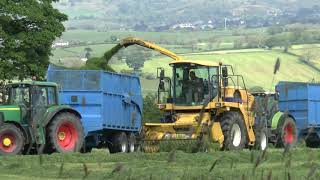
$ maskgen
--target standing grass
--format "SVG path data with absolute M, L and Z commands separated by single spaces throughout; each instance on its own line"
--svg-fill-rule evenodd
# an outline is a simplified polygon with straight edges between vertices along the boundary
M 241 179 L 241 177 L 245 179 L 289 179 L 318 179 L 320 175 L 319 167 L 320 161 L 318 150 L 314 149 L 299 148 L 292 151 L 290 156 L 283 157 L 282 149 L 269 149 L 268 152 L 251 151 L 247 150 L 241 151 L 232 151 L 228 152 L 222 151 L 218 151 L 207 153 L 185 153 L 181 151 L 177 151 L 154 153 L 109 154 L 104 150 L 96 150 L 91 153 L 85 154 L 74 153 L 70 154 L 61 154 L 43 155 L 43 162 L 40 166 L 38 156 L 24 156 L 0 157 L 0 179 L 183 179 Z M 251 161 L 250 155 L 253 154 L 254 160 Z M 290 167 L 287 163 L 290 158 Z M 312 160 L 309 160 L 309 156 L 312 156 Z

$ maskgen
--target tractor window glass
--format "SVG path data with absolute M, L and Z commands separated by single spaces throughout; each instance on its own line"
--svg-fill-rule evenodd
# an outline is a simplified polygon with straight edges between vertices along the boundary
M 13 87 L 10 89 L 9 100 L 9 104 L 18 105 L 22 105 L 29 106 L 30 101 L 29 98 L 29 87 L 21 86 L 16 86 L 18 87 Z
M 33 101 L 33 106 L 34 108 L 48 106 L 48 102 L 47 89 L 46 87 L 36 86 L 33 87 L 32 95 L 33 99 L 32 103 Z
M 53 87 L 48 87 L 48 105 L 50 106 L 51 105 L 55 105 L 56 103 L 56 99 L 55 88 Z

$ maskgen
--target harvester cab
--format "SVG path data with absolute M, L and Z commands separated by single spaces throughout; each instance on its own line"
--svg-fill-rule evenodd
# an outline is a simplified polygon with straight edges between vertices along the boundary
M 13 83 L 6 86 L 6 99 L 3 105 L 0 106 L 1 123 L 0 124 L 0 154 L 4 155 L 26 153 L 42 150 L 44 148 L 48 151 L 66 152 L 69 151 L 79 151 L 82 146 L 83 140 L 83 130 L 80 119 L 81 118 L 80 114 L 68 106 L 63 105 L 59 105 L 58 97 L 57 84 L 49 82 L 30 81 L 32 82 L 25 82 Z

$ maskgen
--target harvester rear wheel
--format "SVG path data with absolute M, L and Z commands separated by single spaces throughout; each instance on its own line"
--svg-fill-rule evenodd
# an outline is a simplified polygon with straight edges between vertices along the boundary
M 263 128 L 259 128 L 255 129 L 255 136 L 256 140 L 255 145 L 255 149 L 261 150 L 265 150 L 268 146 L 268 131 L 264 126 Z
M 297 129 L 295 121 L 290 117 L 287 117 L 280 121 L 280 122 L 277 129 L 277 141 L 276 145 L 279 147 L 284 147 L 288 146 L 291 147 L 295 146 L 296 143 L 298 138 L 297 135 Z
M 82 125 L 80 119 L 75 115 L 71 113 L 65 112 L 63 112 L 54 117 L 54 118 L 51 122 L 48 127 L 48 141 L 51 148 L 57 152 L 62 152 L 60 153 L 69 152 L 79 152 L 81 149 L 83 145 L 84 141 L 84 134 Z
M 24 148 L 24 137 L 23 133 L 19 128 L 12 124 L 2 124 L 0 128 L 0 155 L 12 155 L 21 154 Z
M 128 152 L 128 142 L 127 135 L 123 132 L 119 132 L 114 135 L 112 139 L 112 143 L 109 147 L 110 153 L 115 153 L 119 152 L 124 153 Z
M 244 148 L 246 140 L 246 129 L 243 118 L 242 117 L 239 113 L 235 112 L 228 112 L 223 115 L 221 119 L 221 123 L 222 129 L 224 136 L 223 149 L 228 150 L 240 150 Z
M 135 152 L 137 147 L 136 144 L 137 144 L 136 141 L 136 137 L 134 133 L 130 133 L 128 137 L 128 152 L 130 153 Z

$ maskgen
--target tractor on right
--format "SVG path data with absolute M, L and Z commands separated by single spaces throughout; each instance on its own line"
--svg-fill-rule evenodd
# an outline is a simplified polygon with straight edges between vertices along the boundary
M 268 141 L 278 147 L 283 147 L 288 145 L 292 147 L 299 141 L 304 141 L 308 147 L 319 147 L 320 145 L 320 93 L 320 84 L 312 83 L 292 82 L 280 81 L 275 88 L 275 92 L 250 92 L 255 98 L 255 119 L 260 122 L 264 122 L 268 130 Z

